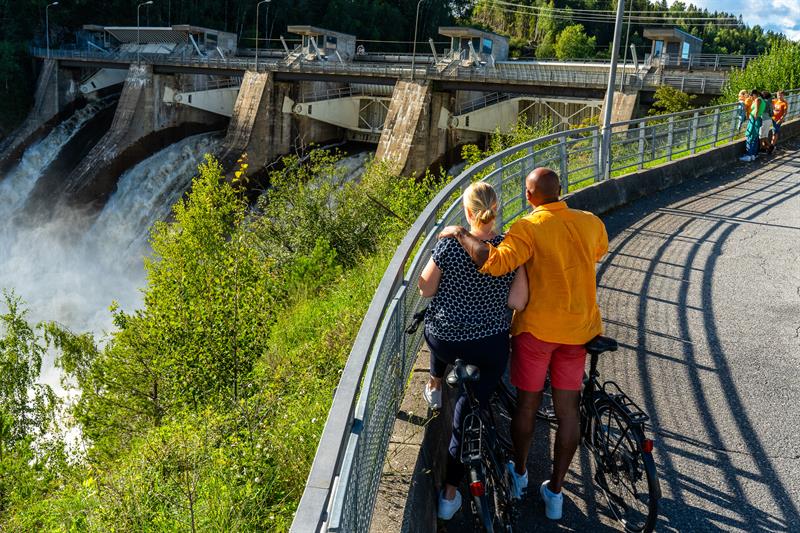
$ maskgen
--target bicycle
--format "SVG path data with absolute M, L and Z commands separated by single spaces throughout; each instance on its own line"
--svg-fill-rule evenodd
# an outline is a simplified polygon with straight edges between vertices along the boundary
M 511 533 L 516 517 L 516 510 L 512 496 L 512 481 L 506 465 L 511 456 L 511 443 L 507 438 L 501 438 L 498 432 L 493 409 L 482 409 L 474 394 L 471 384 L 480 380 L 480 369 L 476 366 L 467 364 L 458 358 L 453 365 L 445 380 L 450 387 L 457 389 L 468 398 L 464 406 L 467 411 L 463 421 L 460 460 L 465 466 L 468 474 L 471 508 L 475 523 L 475 530 L 483 530 L 489 533 L 502 532 Z M 426 308 L 414 315 L 412 323 L 406 330 L 406 334 L 413 334 L 423 319 Z
M 595 466 L 594 480 L 604 494 L 614 518 L 622 524 L 626 532 L 648 533 L 653 531 L 657 518 L 661 490 L 652 454 L 653 441 L 645 436 L 645 425 L 649 418 L 622 390 L 615 381 L 600 382 L 600 374 L 597 368 L 599 354 L 616 351 L 618 347 L 616 340 L 606 337 L 598 336 L 585 345 L 590 358 L 590 373 L 585 377 L 580 403 L 581 441 L 592 453 Z M 516 404 L 516 392 L 502 381 L 492 405 L 501 415 L 510 419 Z

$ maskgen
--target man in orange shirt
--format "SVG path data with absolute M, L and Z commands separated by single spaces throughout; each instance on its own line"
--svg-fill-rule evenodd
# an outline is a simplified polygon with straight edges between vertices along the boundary
M 773 137 L 769 151 L 772 152 L 776 145 L 781 125 L 788 111 L 788 102 L 785 100 L 784 91 L 777 91 L 776 98 L 772 101 L 773 109 Z
M 518 402 L 511 426 L 515 460 L 508 465 L 515 487 L 514 496 L 519 497 L 528 483 L 526 464 L 534 429 L 535 415 L 541 401 L 546 372 L 550 371 L 554 407 L 558 419 L 552 475 L 540 487 L 547 518 L 561 519 L 563 501 L 562 486 L 579 441 L 579 403 L 586 358 L 585 344 L 602 332 L 601 318 L 596 299 L 595 263 L 608 251 L 608 237 L 602 221 L 591 213 L 568 208 L 565 202 L 559 200 L 561 189 L 559 177 L 551 169 L 537 168 L 526 177 L 526 200 L 534 208 L 532 212 L 513 224 L 502 243 L 495 247 L 472 237 L 466 229 L 455 225 L 445 228 L 439 238 L 455 237 L 483 272 L 496 276 L 511 272 L 521 265 L 526 267 L 530 296 L 527 307 L 515 315 L 512 327 L 511 381 L 518 388 Z

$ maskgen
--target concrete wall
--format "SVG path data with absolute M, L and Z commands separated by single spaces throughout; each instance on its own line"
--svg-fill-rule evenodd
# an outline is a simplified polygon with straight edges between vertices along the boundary
M 376 160 L 387 162 L 395 172 L 404 175 L 424 173 L 427 168 L 443 158 L 446 153 L 448 136 L 446 131 L 438 128 L 438 120 L 442 107 L 453 110 L 452 97 L 449 93 L 434 92 L 428 82 L 399 81 L 395 87 L 376 154 Z

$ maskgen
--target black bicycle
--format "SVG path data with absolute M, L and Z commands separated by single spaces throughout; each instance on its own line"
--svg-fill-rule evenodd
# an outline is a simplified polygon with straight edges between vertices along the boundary
M 492 403 L 483 410 L 473 391 L 473 386 L 480 378 L 480 368 L 457 359 L 446 377 L 447 384 L 466 396 L 466 402 L 464 406 L 466 410 L 462 427 L 462 438 L 460 458 L 468 473 L 471 508 L 475 523 L 475 530 L 483 530 L 490 533 L 499 532 L 511 532 L 516 518 L 516 509 L 512 496 L 512 481 L 506 465 L 511 457 L 511 444 L 508 438 L 499 434 L 495 418 L 496 409 L 491 408 Z M 424 318 L 425 308 L 413 317 L 411 324 L 405 332 L 412 335 Z
M 600 382 L 600 375 L 597 368 L 599 355 L 605 352 L 616 351 L 618 346 L 616 340 L 606 337 L 598 336 L 585 345 L 590 357 L 590 373 L 585 377 L 580 406 L 582 443 L 593 453 L 595 467 L 594 480 L 605 496 L 611 513 L 629 532 L 652 532 L 655 526 L 661 492 L 654 461 L 652 456 L 653 442 L 645 436 L 645 425 L 649 418 L 621 389 L 615 381 Z M 495 396 L 494 409 L 509 420 L 516 404 L 516 391 L 503 381 Z

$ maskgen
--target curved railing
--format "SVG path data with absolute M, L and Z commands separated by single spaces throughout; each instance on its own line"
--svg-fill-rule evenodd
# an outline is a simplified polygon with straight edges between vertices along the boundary
M 332 531 L 349 532 L 369 530 L 386 453 L 396 414 L 422 341 L 421 329 L 413 335 L 404 335 L 404 327 L 424 304 L 416 288 L 416 281 L 443 227 L 452 224 L 465 224 L 459 198 L 465 187 L 475 179 L 482 179 L 494 185 L 499 197 L 498 220 L 505 226 L 527 211 L 522 177 L 535 167 L 548 166 L 559 172 L 565 191 L 602 180 L 604 174 L 598 153 L 601 133 L 597 126 L 548 135 L 510 148 L 467 168 L 443 188 L 418 217 L 398 247 L 379 285 L 356 338 L 336 391 L 305 490 L 292 526 L 292 532 Z M 612 124 L 610 176 L 615 176 L 682 157 L 728 142 L 741 134 L 740 108 L 737 103 Z M 787 96 L 791 108 L 787 120 L 798 116 L 800 95 L 794 91 Z

